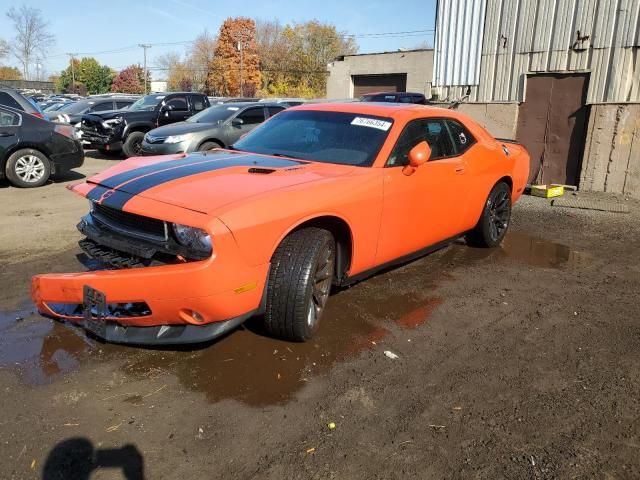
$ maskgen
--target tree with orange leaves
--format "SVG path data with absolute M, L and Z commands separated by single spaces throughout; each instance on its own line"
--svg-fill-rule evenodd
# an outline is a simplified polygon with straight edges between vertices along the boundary
M 254 20 L 242 17 L 226 19 L 219 31 L 218 40 L 213 61 L 213 69 L 209 76 L 209 83 L 218 94 L 229 96 L 254 96 L 261 86 L 261 74 L 259 68 L 260 61 L 257 50 L 256 39 L 256 26 Z

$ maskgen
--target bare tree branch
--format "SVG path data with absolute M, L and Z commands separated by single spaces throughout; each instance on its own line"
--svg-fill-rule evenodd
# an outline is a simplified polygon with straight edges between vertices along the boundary
M 11 7 L 6 14 L 8 18 L 12 21 L 16 35 L 9 47 L 10 51 L 22 66 L 24 79 L 29 79 L 29 67 L 35 57 L 40 56 L 45 57 L 46 52 L 55 44 L 55 37 L 48 31 L 49 23 L 44 19 L 41 10 L 23 5 L 19 8 Z

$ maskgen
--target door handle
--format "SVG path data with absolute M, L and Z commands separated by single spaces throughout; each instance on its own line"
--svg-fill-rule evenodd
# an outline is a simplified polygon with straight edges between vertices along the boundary
M 7 137 L 14 136 L 14 133 L 6 132 L 0 132 L 0 137 Z
M 465 167 L 463 166 L 458 166 L 455 168 L 455 172 L 458 174 L 463 174 L 465 171 Z

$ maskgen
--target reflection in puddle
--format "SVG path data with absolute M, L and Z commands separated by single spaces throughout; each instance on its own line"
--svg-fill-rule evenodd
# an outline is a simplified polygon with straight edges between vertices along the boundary
M 524 234 L 516 232 L 510 232 L 505 238 L 501 250 L 507 256 L 518 260 L 531 266 L 547 268 L 558 268 L 566 264 L 572 266 L 589 265 L 591 257 L 587 254 L 573 250 L 569 247 L 565 245 L 544 240 Z
M 424 324 L 444 299 L 434 296 L 435 287 L 446 280 L 454 280 L 453 271 L 464 271 L 464 267 L 487 265 L 503 259 L 512 259 L 534 267 L 559 268 L 564 265 L 584 266 L 591 258 L 567 247 L 511 231 L 500 249 L 477 249 L 466 247 L 460 242 L 431 256 L 369 279 L 331 296 L 318 336 L 308 343 L 291 343 L 269 338 L 258 331 L 259 318 L 209 345 L 175 350 L 158 350 L 103 344 L 87 337 L 81 329 L 40 318 L 30 307 L 17 311 L 0 313 L 0 368 L 16 369 L 27 384 L 49 383 L 90 360 L 109 361 L 122 361 L 122 371 L 134 378 L 148 378 L 166 374 L 175 375 L 186 389 L 203 393 L 210 402 L 230 398 L 252 405 L 264 405 L 286 402 L 313 377 L 327 372 L 334 363 L 384 342 L 395 328 L 414 329 Z M 146 399 L 133 394 L 119 400 L 134 405 L 143 405 Z

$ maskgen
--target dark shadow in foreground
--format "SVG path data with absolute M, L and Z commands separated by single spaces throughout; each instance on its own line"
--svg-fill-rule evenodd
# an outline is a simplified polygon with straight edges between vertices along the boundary
M 137 448 L 133 445 L 127 445 L 118 449 L 95 449 L 91 441 L 85 438 L 76 437 L 65 440 L 57 444 L 50 452 L 44 466 L 42 476 L 42 480 L 88 480 L 93 472 L 98 469 L 111 468 L 120 469 L 127 480 L 144 480 L 144 472 L 143 457 Z

